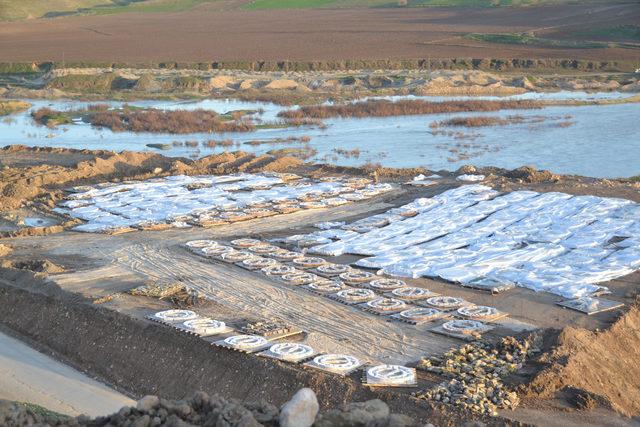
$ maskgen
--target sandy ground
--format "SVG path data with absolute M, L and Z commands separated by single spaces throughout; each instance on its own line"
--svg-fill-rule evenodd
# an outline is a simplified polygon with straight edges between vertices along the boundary
M 127 290 L 145 281 L 158 279 L 180 281 L 204 293 L 225 309 L 207 313 L 231 324 L 247 317 L 263 320 L 274 318 L 288 322 L 309 333 L 309 340 L 319 351 L 349 353 L 371 361 L 399 363 L 413 363 L 422 356 L 439 354 L 459 344 L 457 340 L 426 332 L 426 326 L 417 327 L 388 320 L 310 293 L 300 288 L 294 288 L 269 279 L 262 275 L 219 262 L 212 262 L 192 254 L 180 246 L 189 240 L 203 238 L 229 240 L 236 236 L 270 237 L 276 235 L 284 236 L 310 230 L 311 225 L 322 220 L 333 220 L 365 216 L 405 202 L 412 196 L 397 192 L 393 195 L 329 210 L 306 211 L 207 229 L 169 230 L 158 232 L 137 232 L 114 236 L 68 232 L 47 236 L 19 239 L 9 242 L 14 248 L 13 257 L 17 259 L 26 255 L 48 259 L 67 268 L 68 272 L 50 276 L 63 289 L 89 296 L 102 296 Z M 590 329 L 605 327 L 616 315 L 612 312 L 589 317 L 554 305 L 560 298 L 554 295 L 517 289 L 495 296 L 434 280 L 416 279 L 408 282 L 446 295 L 459 296 L 477 304 L 494 306 L 511 315 L 494 333 L 493 337 L 536 328 L 560 328 L 569 324 Z M 608 283 L 614 292 L 614 298 L 625 299 L 629 290 L 637 280 L 634 276 Z M 126 308 L 131 314 L 140 317 L 152 311 L 139 300 L 136 306 Z M 124 309 L 126 305 L 114 300 L 112 308 Z M 424 196 L 439 192 L 441 188 L 423 191 Z
M 638 60 L 637 49 L 566 49 L 487 44 L 465 39 L 462 35 L 473 32 L 492 33 L 562 30 L 579 29 L 593 25 L 612 25 L 637 22 L 640 17 L 640 3 L 603 5 L 574 5 L 516 8 L 456 8 L 275 10 L 252 11 L 238 10 L 221 11 L 214 5 L 180 13 L 131 13 L 107 16 L 90 16 L 3 23 L 0 29 L 0 49 L 2 61 L 100 61 L 139 63 L 145 61 L 292 60 L 402 59 L 407 58 L 575 58 L 601 60 L 618 59 Z
M 56 412 L 73 416 L 84 414 L 92 416 L 100 416 L 115 412 L 123 406 L 130 406 L 136 403 L 133 400 L 117 392 L 105 385 L 70 367 L 59 362 L 37 351 L 20 341 L 0 332 L 0 399 L 23 402 L 34 403 Z

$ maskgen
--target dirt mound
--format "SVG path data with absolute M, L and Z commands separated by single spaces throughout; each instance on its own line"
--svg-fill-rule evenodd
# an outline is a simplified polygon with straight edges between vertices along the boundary
M 526 389 L 525 394 L 532 397 L 551 398 L 556 392 L 570 388 L 582 390 L 587 393 L 579 393 L 576 402 L 580 401 L 582 406 L 591 406 L 599 397 L 610 407 L 628 417 L 640 415 L 640 384 L 637 380 L 640 376 L 640 366 L 637 362 L 640 358 L 640 300 L 609 329 L 602 332 L 593 332 L 583 329 L 568 327 L 563 330 L 558 339 L 558 346 L 545 359 L 550 365 L 534 378 Z
M 466 95 L 470 96 L 481 95 L 508 95 L 517 94 L 525 92 L 525 88 L 515 85 L 510 81 L 502 81 L 494 75 L 478 72 L 451 73 L 443 71 L 436 74 L 436 77 L 417 87 L 414 92 L 419 95 Z
M 291 169 L 297 167 L 302 166 L 304 162 L 297 158 L 289 156 L 285 156 L 283 157 L 275 158 L 271 161 L 261 166 L 261 170 L 265 171 L 276 172 L 282 172 L 291 171 Z
M 25 167 L 6 167 L 0 170 L 0 206 L 3 210 L 16 208 L 31 200 L 37 199 L 50 206 L 62 196 L 62 189 L 70 186 L 99 181 L 131 179 L 143 179 L 162 174 L 180 174 L 233 173 L 244 170 L 253 172 L 266 171 L 279 171 L 301 165 L 301 161 L 291 157 L 276 158 L 271 156 L 257 156 L 244 152 L 229 152 L 208 156 L 194 161 L 182 158 L 172 158 L 153 153 L 135 152 L 123 152 L 119 153 L 104 151 L 91 152 L 83 150 L 77 154 L 83 160 L 69 166 L 44 164 Z M 22 152 L 27 156 L 41 150 L 22 146 L 8 146 L 2 151 L 15 154 Z M 90 154 L 94 155 L 88 160 L 84 160 Z M 66 152 L 73 155 L 73 149 Z
M 97 156 L 90 160 L 80 162 L 73 167 L 42 165 L 24 168 L 11 167 L 0 170 L 0 206 L 6 209 L 18 207 L 25 202 L 45 193 L 42 187 L 49 186 L 57 188 L 72 185 L 91 178 L 108 179 L 127 177 L 131 178 L 152 175 L 157 168 L 164 170 L 169 169 L 175 160 L 155 154 L 145 153 L 123 152 L 101 157 Z
M 268 83 L 265 87 L 265 89 L 273 89 L 277 90 L 286 89 L 291 90 L 296 89 L 300 86 L 296 81 L 289 79 L 277 79 L 279 80 L 274 80 Z
M 213 89 L 225 89 L 231 84 L 235 82 L 235 78 L 232 76 L 225 76 L 224 75 L 220 76 L 212 77 L 209 81 L 209 87 Z
M 559 176 L 547 170 L 541 170 L 539 171 L 534 168 L 530 166 L 524 166 L 519 168 L 514 169 L 505 173 L 504 176 L 511 179 L 518 179 L 528 183 L 535 183 L 549 181 L 557 181 L 559 178 Z
M 57 265 L 50 261 L 45 259 L 46 260 L 37 260 L 17 261 L 13 262 L 9 261 L 3 261 L 0 265 L 4 268 L 14 268 L 24 270 L 28 270 L 33 272 L 42 273 L 52 274 L 64 272 L 66 270 L 62 267 Z
M 12 249 L 9 245 L 1 244 L 0 245 L 0 257 L 2 257 L 8 255 L 10 252 L 11 254 Z

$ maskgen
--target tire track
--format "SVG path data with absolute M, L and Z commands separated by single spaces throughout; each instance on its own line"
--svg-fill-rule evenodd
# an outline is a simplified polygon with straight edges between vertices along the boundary
M 183 250 L 172 252 L 165 248 L 151 247 L 144 244 L 137 244 L 123 249 L 127 257 L 116 256 L 117 261 L 136 273 L 152 277 L 180 280 L 222 304 L 241 313 L 247 313 L 260 318 L 279 318 L 292 323 L 306 331 L 319 335 L 319 342 L 340 342 L 340 348 L 326 348 L 317 350 L 346 352 L 368 360 L 392 363 L 404 363 L 416 360 L 427 353 L 431 355 L 444 352 L 456 344 L 455 340 L 424 332 L 422 328 L 387 320 L 308 292 L 303 289 L 290 287 L 236 267 L 212 262 L 205 262 Z

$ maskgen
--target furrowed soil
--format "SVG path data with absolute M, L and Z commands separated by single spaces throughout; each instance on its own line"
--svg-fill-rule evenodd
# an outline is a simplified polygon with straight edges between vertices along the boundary
M 0 49 L 3 61 L 102 61 L 140 63 L 146 61 L 230 61 L 293 60 L 326 61 L 361 59 L 465 58 L 575 58 L 599 60 L 639 60 L 638 50 L 617 48 L 567 49 L 494 44 L 475 41 L 464 38 L 467 33 L 518 33 L 530 31 L 547 31 L 603 25 L 635 24 L 640 18 L 640 4 L 636 3 L 600 5 L 572 5 L 514 8 L 409 8 L 284 10 L 221 10 L 218 4 L 202 5 L 190 11 L 175 13 L 132 13 L 102 16 L 85 16 L 3 23 L 0 29 Z

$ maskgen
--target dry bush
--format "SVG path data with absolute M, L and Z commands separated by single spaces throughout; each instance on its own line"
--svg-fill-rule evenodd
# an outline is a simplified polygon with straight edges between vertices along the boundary
M 307 117 L 291 117 L 293 118 L 286 117 L 286 124 L 290 126 L 298 127 L 305 126 L 325 126 L 324 124 L 320 119 Z
M 570 121 L 564 121 L 557 123 L 556 126 L 563 128 L 569 127 L 573 125 L 576 122 Z
M 338 149 L 333 149 L 333 152 L 344 157 L 345 158 L 359 158 L 361 153 L 360 149 L 356 148 L 352 150 Z
M 544 105 L 535 101 L 493 101 L 475 100 L 434 102 L 419 100 L 403 100 L 394 102 L 386 100 L 368 100 L 348 104 L 334 105 L 303 106 L 295 110 L 287 110 L 280 112 L 278 116 L 284 118 L 289 122 L 311 118 L 316 119 L 324 119 L 336 117 L 348 118 L 381 117 L 407 115 L 420 115 L 480 111 L 497 111 L 507 109 L 538 109 Z
M 183 134 L 187 133 L 238 132 L 247 132 L 255 130 L 255 126 L 249 121 L 242 120 L 236 121 L 222 121 L 218 114 L 212 111 L 202 110 L 185 111 L 187 110 L 167 111 L 154 109 L 140 110 L 131 110 L 126 108 L 122 110 L 111 110 L 105 111 L 101 110 L 89 114 L 88 121 L 95 126 L 108 128 L 114 131 L 124 131 Z
M 55 113 L 57 112 L 47 107 L 44 107 L 37 110 L 36 110 L 31 113 L 33 120 L 37 123 L 42 125 L 46 124 L 46 118 L 49 117 Z

